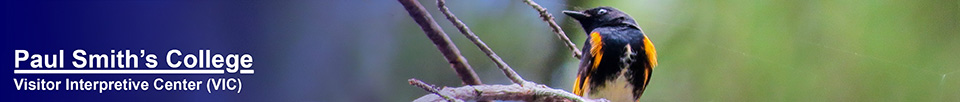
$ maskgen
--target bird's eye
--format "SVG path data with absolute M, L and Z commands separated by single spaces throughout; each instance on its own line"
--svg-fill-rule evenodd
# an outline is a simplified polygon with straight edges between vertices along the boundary
M 597 14 L 602 15 L 607 13 L 608 11 L 605 9 L 601 9 L 597 11 Z

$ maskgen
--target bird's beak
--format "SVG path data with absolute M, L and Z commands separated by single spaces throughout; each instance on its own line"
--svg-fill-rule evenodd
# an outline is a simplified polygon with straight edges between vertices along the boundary
M 590 17 L 590 15 L 588 14 L 586 14 L 580 11 L 576 11 L 564 10 L 563 13 L 569 16 L 578 20 L 584 19 Z

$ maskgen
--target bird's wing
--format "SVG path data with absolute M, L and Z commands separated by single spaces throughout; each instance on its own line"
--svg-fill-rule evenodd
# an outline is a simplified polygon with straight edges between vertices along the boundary
M 583 52 L 578 72 L 576 81 L 573 89 L 574 93 L 580 96 L 584 96 L 587 90 L 588 91 L 590 86 L 591 80 L 590 76 L 591 72 L 596 70 L 600 61 L 603 57 L 603 37 L 597 32 L 591 32 L 588 37 L 585 45 L 582 52 Z
M 642 41 L 635 41 L 628 45 L 629 51 L 633 52 L 633 56 L 629 57 L 633 60 L 630 64 L 630 71 L 628 75 L 634 75 L 628 78 L 633 83 L 643 83 L 634 85 L 634 98 L 639 98 L 642 94 L 648 84 L 650 80 L 650 77 L 653 71 L 653 67 L 657 66 L 656 51 L 655 47 L 650 40 L 644 35 Z

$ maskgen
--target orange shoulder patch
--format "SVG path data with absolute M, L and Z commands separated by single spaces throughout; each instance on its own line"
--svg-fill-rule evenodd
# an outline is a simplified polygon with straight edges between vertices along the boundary
M 592 45 L 589 49 L 590 57 L 593 57 L 593 59 L 590 59 L 592 65 L 590 67 L 587 71 L 589 72 L 580 73 L 577 77 L 573 90 L 573 93 L 580 96 L 584 96 L 589 90 L 590 85 L 588 84 L 591 82 L 590 77 L 589 71 L 596 70 L 603 56 L 603 52 L 602 50 L 603 46 L 602 37 L 598 32 L 591 32 L 589 35 L 588 44 Z
M 648 58 L 648 59 L 650 62 L 650 66 L 652 67 L 657 66 L 657 59 L 656 50 L 654 46 L 651 41 L 650 41 L 646 35 L 644 35 L 644 40 L 643 38 L 644 44 L 644 49 Z
M 599 63 L 601 60 L 603 56 L 603 53 L 602 48 L 604 44 L 603 45 L 602 39 L 603 39 L 601 35 L 597 32 L 591 32 L 590 37 L 590 42 L 591 46 L 590 51 L 591 55 L 594 57 L 592 63 L 594 64 L 591 66 L 591 70 L 593 70 L 597 68 L 600 63 Z

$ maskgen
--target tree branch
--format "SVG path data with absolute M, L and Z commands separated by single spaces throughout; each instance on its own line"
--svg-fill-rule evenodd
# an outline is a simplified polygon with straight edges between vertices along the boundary
M 530 6 L 539 12 L 539 14 L 543 21 L 547 22 L 550 27 L 551 27 L 553 32 L 563 41 L 565 45 L 567 45 L 568 49 L 572 51 L 575 58 L 580 59 L 582 55 L 581 51 L 577 49 L 576 45 L 569 39 L 563 31 L 561 27 L 555 22 L 553 17 L 549 12 L 548 14 L 547 9 L 530 0 L 523 0 L 523 2 Z
M 445 0 L 438 0 L 438 7 L 453 24 L 457 26 L 459 31 L 462 33 L 476 45 L 494 61 L 504 73 L 508 77 L 516 84 L 508 85 L 479 85 L 480 83 L 473 71 L 450 40 L 421 5 L 417 2 L 413 0 L 398 0 L 405 8 L 413 19 L 421 26 L 421 28 L 434 43 L 456 71 L 460 77 L 468 86 L 449 88 L 445 87 L 439 91 L 431 85 L 415 79 L 408 80 L 408 82 L 437 95 L 426 95 L 413 101 L 418 102 L 462 101 L 463 100 L 515 100 L 520 101 L 583 102 L 595 102 L 593 101 L 608 102 L 604 99 L 590 100 L 560 89 L 553 89 L 546 86 L 524 80 L 483 42 L 461 21 L 452 14 L 445 5 Z M 580 58 L 580 53 L 555 23 L 545 9 L 536 4 L 531 1 L 527 0 L 526 3 L 541 12 L 541 17 L 551 25 L 560 38 L 566 41 L 568 46 L 574 53 L 574 57 Z M 467 77 L 472 75 L 472 79 Z M 470 82 L 476 82 L 472 85 Z
M 513 83 L 522 84 L 526 81 L 518 74 L 505 62 L 487 45 L 476 35 L 469 28 L 469 27 L 460 20 L 451 12 L 448 9 L 445 5 L 445 0 L 437 0 L 437 5 L 441 12 L 445 15 L 447 19 L 457 27 L 460 32 L 477 46 L 483 52 L 492 60 L 496 63 L 496 64 L 501 70 Z
M 461 79 L 466 85 L 478 85 L 482 84 L 478 77 L 474 71 L 469 65 L 467 61 L 460 53 L 458 49 L 452 42 L 448 36 L 442 30 L 432 17 L 428 13 L 420 3 L 414 0 L 398 0 L 404 7 L 409 14 L 414 20 L 418 24 L 428 37 L 440 51 L 445 58 Z
M 441 97 L 447 101 L 450 102 L 463 102 L 463 100 L 456 99 L 446 95 L 437 92 L 440 92 L 432 85 L 427 84 L 419 80 L 415 79 L 408 79 L 408 83 L 416 86 L 422 88 L 427 91 L 435 94 Z
M 526 85 L 513 84 L 509 85 L 474 85 L 459 87 L 445 87 L 437 92 L 438 94 L 451 95 L 447 97 L 452 97 L 457 99 L 470 100 L 495 100 L 518 101 L 541 102 L 608 102 L 608 100 L 600 99 L 586 99 L 571 93 L 569 93 L 560 89 L 553 89 L 543 85 Z M 413 101 L 414 102 L 441 102 L 448 101 L 441 96 L 435 95 L 425 95 Z M 410 80 L 416 80 L 415 78 Z

